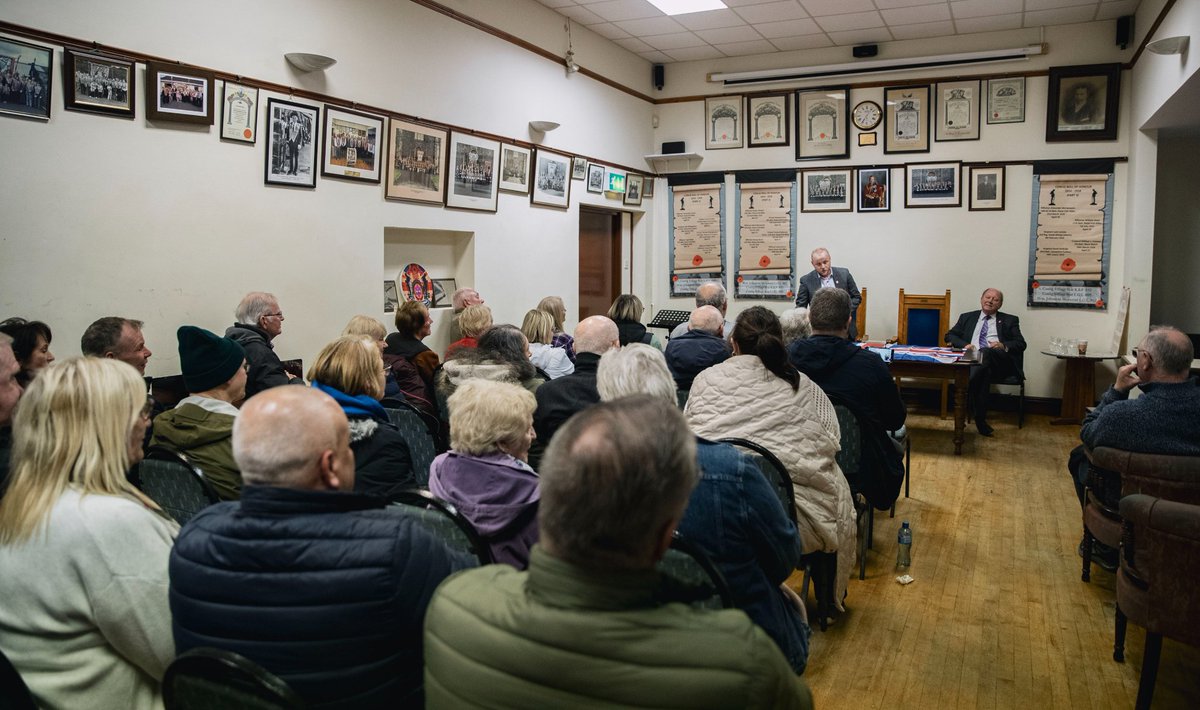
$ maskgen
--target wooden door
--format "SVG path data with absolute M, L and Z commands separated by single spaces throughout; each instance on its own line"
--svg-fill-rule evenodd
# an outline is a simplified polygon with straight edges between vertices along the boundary
M 620 213 L 585 209 L 580 208 L 579 246 L 579 320 L 594 315 L 605 315 L 613 302 L 620 293 L 621 244 Z

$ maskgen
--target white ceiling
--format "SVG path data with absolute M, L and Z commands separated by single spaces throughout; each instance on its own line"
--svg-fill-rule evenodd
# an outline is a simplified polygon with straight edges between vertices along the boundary
M 667 63 L 836 46 L 845 46 L 1114 19 L 1134 13 L 1141 0 L 724 0 L 728 9 L 667 16 L 645 0 L 537 0 L 544 5 L 654 63 Z

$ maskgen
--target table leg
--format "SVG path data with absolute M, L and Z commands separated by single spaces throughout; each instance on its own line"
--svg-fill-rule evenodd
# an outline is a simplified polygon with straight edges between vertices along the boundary
M 1080 424 L 1088 407 L 1095 403 L 1095 380 L 1094 361 L 1086 358 L 1067 358 L 1063 389 L 1060 417 L 1051 420 L 1051 424 Z
M 965 367 L 958 367 L 955 373 L 954 420 L 954 437 L 955 455 L 961 455 L 964 441 L 966 400 L 969 380 L 969 370 Z

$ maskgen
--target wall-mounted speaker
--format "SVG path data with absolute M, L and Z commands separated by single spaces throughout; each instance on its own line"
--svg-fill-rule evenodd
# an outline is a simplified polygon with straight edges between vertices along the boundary
M 655 64 L 653 67 L 652 77 L 653 75 L 653 82 L 656 89 L 661 90 L 663 89 L 665 82 L 665 67 L 661 64 Z
M 1115 42 L 1121 49 L 1125 49 L 1132 39 L 1134 24 L 1134 16 L 1132 15 L 1117 17 Z
M 662 142 L 662 154 L 681 154 L 685 152 L 685 141 L 674 141 L 670 142 Z

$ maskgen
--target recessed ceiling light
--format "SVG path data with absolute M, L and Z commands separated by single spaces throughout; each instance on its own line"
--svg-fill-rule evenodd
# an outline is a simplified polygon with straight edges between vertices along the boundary
M 728 8 L 722 0 L 647 0 L 653 5 L 669 16 Z

